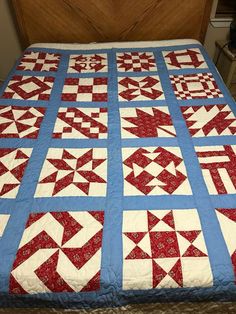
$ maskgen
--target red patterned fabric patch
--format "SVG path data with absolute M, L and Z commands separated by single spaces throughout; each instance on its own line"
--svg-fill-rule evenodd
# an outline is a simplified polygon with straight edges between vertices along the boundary
M 134 101 L 147 100 L 162 100 L 164 99 L 164 95 L 159 77 L 157 76 L 149 76 L 145 77 L 133 77 L 117 78 L 119 79 L 118 88 L 119 97 L 119 101 L 129 101 L 136 100 Z
M 34 76 L 28 76 L 16 75 L 11 78 L 1 98 L 13 99 L 36 100 L 49 100 L 54 81 L 54 77 Z
M 156 147 L 130 148 L 122 148 L 123 162 L 124 186 L 124 195 L 163 195 L 167 194 L 186 195 L 192 194 L 188 179 L 187 178 L 186 170 L 181 153 L 179 148 L 175 147 Z
M 207 68 L 207 65 L 200 51 L 200 49 L 196 48 L 193 48 L 189 49 L 167 51 L 164 51 L 163 54 L 166 65 L 168 69 L 175 69 L 196 68 Z
M 107 172 L 107 152 L 105 148 L 75 149 L 50 148 L 45 161 L 44 162 L 35 194 L 35 197 L 69 196 L 106 196 Z
M 0 138 L 30 138 L 34 139 L 38 137 L 40 126 L 45 112 L 45 108 L 40 107 L 6 106 L 0 106 Z
M 83 212 L 58 212 L 34 213 L 29 216 L 16 256 L 11 272 L 9 290 L 13 294 L 28 294 L 48 292 L 77 292 L 94 291 L 100 288 L 101 253 L 103 224 L 104 216 L 103 212 L 97 211 Z
M 33 71 L 57 71 L 60 60 L 60 54 L 49 53 L 41 52 L 26 51 L 20 61 L 19 65 L 17 66 L 17 70 L 28 71 L 26 70 Z
M 196 137 L 214 136 L 233 135 L 236 133 L 236 119 L 233 113 L 228 105 L 224 104 L 218 105 L 194 106 L 185 106 L 181 107 L 181 109 L 191 136 Z
M 21 182 L 30 156 L 32 152 L 32 148 L 0 148 L 0 198 L 15 198 L 17 195 L 19 187 Z
M 59 110 L 57 118 L 55 125 L 53 136 L 55 138 L 88 138 L 103 139 L 107 138 L 107 108 L 77 108 L 69 107 L 71 108 L 61 107 Z
M 70 55 L 69 65 L 68 69 L 68 73 L 89 73 L 106 72 L 108 71 L 107 64 L 107 54 L 82 54 L 78 55 Z
M 236 194 L 236 145 L 225 145 L 223 146 L 203 146 L 195 147 L 204 179 L 207 187 L 210 194 Z
M 223 95 L 219 89 L 218 86 L 211 73 L 195 73 L 197 74 L 175 75 L 170 75 L 171 84 L 174 91 L 175 95 L 178 100 L 197 99 L 212 98 L 216 98 L 223 97 Z
M 61 98 L 64 101 L 85 101 L 92 102 L 90 101 L 99 102 L 107 102 L 108 98 L 107 91 L 107 87 L 108 81 L 106 77 L 100 78 L 95 77 L 97 78 L 66 78 L 65 80 Z
M 118 53 L 116 54 L 117 58 L 117 67 L 119 72 L 139 72 L 152 71 L 156 71 L 157 69 L 154 56 L 152 52 L 121 52 L 123 53 Z
M 123 218 L 123 289 L 141 289 L 164 288 L 188 287 L 197 286 L 211 286 L 213 283 L 212 274 L 207 252 L 198 214 L 196 209 L 180 209 L 178 210 L 152 210 L 124 211 Z
M 175 137 L 176 134 L 169 111 L 167 106 L 163 106 L 158 108 L 152 107 L 124 108 L 120 108 L 121 124 L 121 132 L 122 138 L 129 138 L 160 137 Z
M 235 285 L 236 283 L 236 208 L 217 208 L 216 211 L 217 217 L 219 221 L 222 233 L 228 249 L 228 251 L 230 255 L 235 277 Z

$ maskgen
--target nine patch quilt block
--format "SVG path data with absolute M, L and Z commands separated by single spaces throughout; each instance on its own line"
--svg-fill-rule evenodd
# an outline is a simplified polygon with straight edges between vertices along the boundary
M 36 301 L 42 298 L 51 304 L 60 300 L 60 304 L 78 307 L 123 305 L 129 299 L 133 301 L 166 300 L 166 289 L 170 302 L 172 297 L 182 300 L 190 296 L 199 300 L 210 295 L 223 299 L 227 295 L 234 295 L 236 290 L 236 217 L 236 108 L 210 59 L 198 43 L 185 44 L 171 41 L 169 46 L 133 47 L 82 49 L 75 45 L 73 49 L 62 49 L 29 47 L 23 54 L 0 91 L 0 295 L 7 295 L 14 302 L 15 295 L 29 295 L 24 300 Z

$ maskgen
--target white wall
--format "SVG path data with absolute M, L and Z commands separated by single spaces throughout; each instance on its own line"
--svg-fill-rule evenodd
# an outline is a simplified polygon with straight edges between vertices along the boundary
M 208 53 L 212 59 L 213 59 L 215 52 L 215 42 L 218 40 L 223 40 L 227 42 L 229 38 L 229 33 L 230 23 L 231 23 L 230 19 L 219 19 L 215 18 L 216 8 L 217 8 L 218 0 L 213 0 L 212 8 L 210 18 L 210 20 L 205 38 L 204 45 Z
M 230 22 L 226 23 L 224 23 L 224 25 L 229 24 L 226 26 L 222 26 L 220 27 L 216 25 L 220 23 L 214 22 L 210 22 L 208 26 L 208 27 L 205 39 L 204 46 L 206 49 L 211 58 L 213 59 L 215 52 L 215 41 L 218 40 L 224 40 L 226 43 L 229 39 L 229 26 Z
M 8 0 L 0 0 L 0 80 L 4 80 L 18 57 L 19 57 L 21 53 L 21 49 L 17 33 L 13 21 L 12 14 L 9 7 Z

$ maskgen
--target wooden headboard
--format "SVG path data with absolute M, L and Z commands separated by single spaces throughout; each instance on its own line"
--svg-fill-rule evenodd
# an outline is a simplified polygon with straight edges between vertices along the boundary
M 37 42 L 62 42 L 66 43 L 78 42 L 82 43 L 93 42 L 148 40 L 175 39 L 180 38 L 193 38 L 203 42 L 209 19 L 212 2 L 212 0 L 12 0 L 13 6 L 15 11 L 23 46 L 24 47 Z

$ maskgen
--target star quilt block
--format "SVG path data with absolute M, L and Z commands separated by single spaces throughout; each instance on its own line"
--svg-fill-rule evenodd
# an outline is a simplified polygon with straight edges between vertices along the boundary
M 132 148 L 122 148 L 123 162 L 124 188 L 124 195 L 128 196 L 141 195 L 188 195 L 192 194 L 185 167 L 182 155 L 178 147 L 150 147 Z
M 236 282 L 236 240 L 235 242 L 236 236 L 236 208 L 217 208 L 216 211 L 217 216 L 221 229 L 224 238 L 231 260 L 234 272 L 235 280 L 235 284 Z
M 207 65 L 202 54 L 201 53 L 199 48 L 190 48 L 192 49 L 173 50 L 169 51 L 165 51 L 162 53 L 167 67 L 169 70 L 176 69 L 196 68 L 198 69 L 207 68 Z
M 175 129 L 167 106 L 162 106 L 160 107 L 146 107 L 124 108 L 120 108 L 121 126 L 121 132 L 122 138 L 135 138 L 158 137 L 175 137 L 176 135 Z
M 170 75 L 170 79 L 175 96 L 179 100 L 199 99 L 210 98 L 217 98 L 224 97 L 211 73 L 196 73 L 194 74 L 174 75 Z
M 53 134 L 53 138 L 63 138 L 61 139 L 69 138 L 73 138 L 82 139 L 86 138 L 103 139 L 107 139 L 107 108 L 80 108 L 70 107 L 68 108 L 64 107 L 60 107 L 57 117 Z
M 117 53 L 116 55 L 117 61 L 117 70 L 120 72 L 145 72 L 156 71 L 157 69 L 154 54 L 151 52 L 139 52 L 135 51 L 133 52 L 127 52 Z
M 56 292 L 76 292 L 95 291 L 100 288 L 101 255 L 102 247 L 102 239 L 104 216 L 103 211 L 84 211 L 82 212 L 70 211 L 64 212 L 31 213 L 29 217 L 24 231 L 21 240 L 11 272 L 10 279 L 9 290 L 11 294 L 26 294 Z
M 127 210 L 123 212 L 123 225 L 122 229 L 123 237 L 123 289 L 148 289 L 173 288 L 199 286 L 203 287 L 212 286 L 213 281 L 210 263 L 198 214 L 196 209 L 176 209 L 171 210 Z
M 0 198 L 15 198 L 17 195 L 22 179 L 30 157 L 32 152 L 32 148 L 0 148 Z
M 49 100 L 52 89 L 54 82 L 54 77 L 38 76 L 30 76 L 14 75 L 10 80 L 6 88 L 1 97 L 2 98 L 11 99 L 34 100 Z
M 157 76 L 147 76 L 143 77 L 122 77 L 118 78 L 118 87 L 119 101 L 130 101 L 157 100 L 161 100 L 165 99 L 164 94 L 160 80 L 161 79 Z
M 18 67 L 17 65 L 17 70 L 24 71 L 57 71 L 60 60 L 61 55 L 56 53 L 37 52 L 31 51 L 26 51 L 20 61 Z
M 68 71 L 66 72 L 71 73 L 91 73 L 106 72 L 108 71 L 107 62 L 107 54 L 101 53 L 97 54 L 86 54 L 70 55 Z
M 42 168 L 35 195 L 35 197 L 76 196 L 106 196 L 107 174 L 107 152 L 105 148 L 98 148 L 80 149 L 76 148 L 72 149 L 62 148 L 49 148 L 47 155 Z
M 222 146 L 221 145 L 217 146 L 196 146 L 195 148 L 206 185 L 210 194 L 231 194 L 236 193 L 236 145 L 226 145 Z
M 46 109 L 42 107 L 15 106 L 0 106 L 0 138 L 27 138 L 36 139 L 38 136 L 40 128 Z
M 90 101 L 99 102 L 107 102 L 108 98 L 107 90 L 108 80 L 105 76 L 100 78 L 96 77 L 94 78 L 66 78 L 65 80 L 61 98 L 62 101 L 77 101 L 81 102 L 82 101 L 87 102 L 85 101 L 92 102 Z
M 234 135 L 236 132 L 236 119 L 233 113 L 230 108 L 227 104 L 219 104 L 221 105 L 189 106 L 182 106 L 181 109 L 188 128 L 190 133 L 192 137 L 222 136 L 227 135 Z

